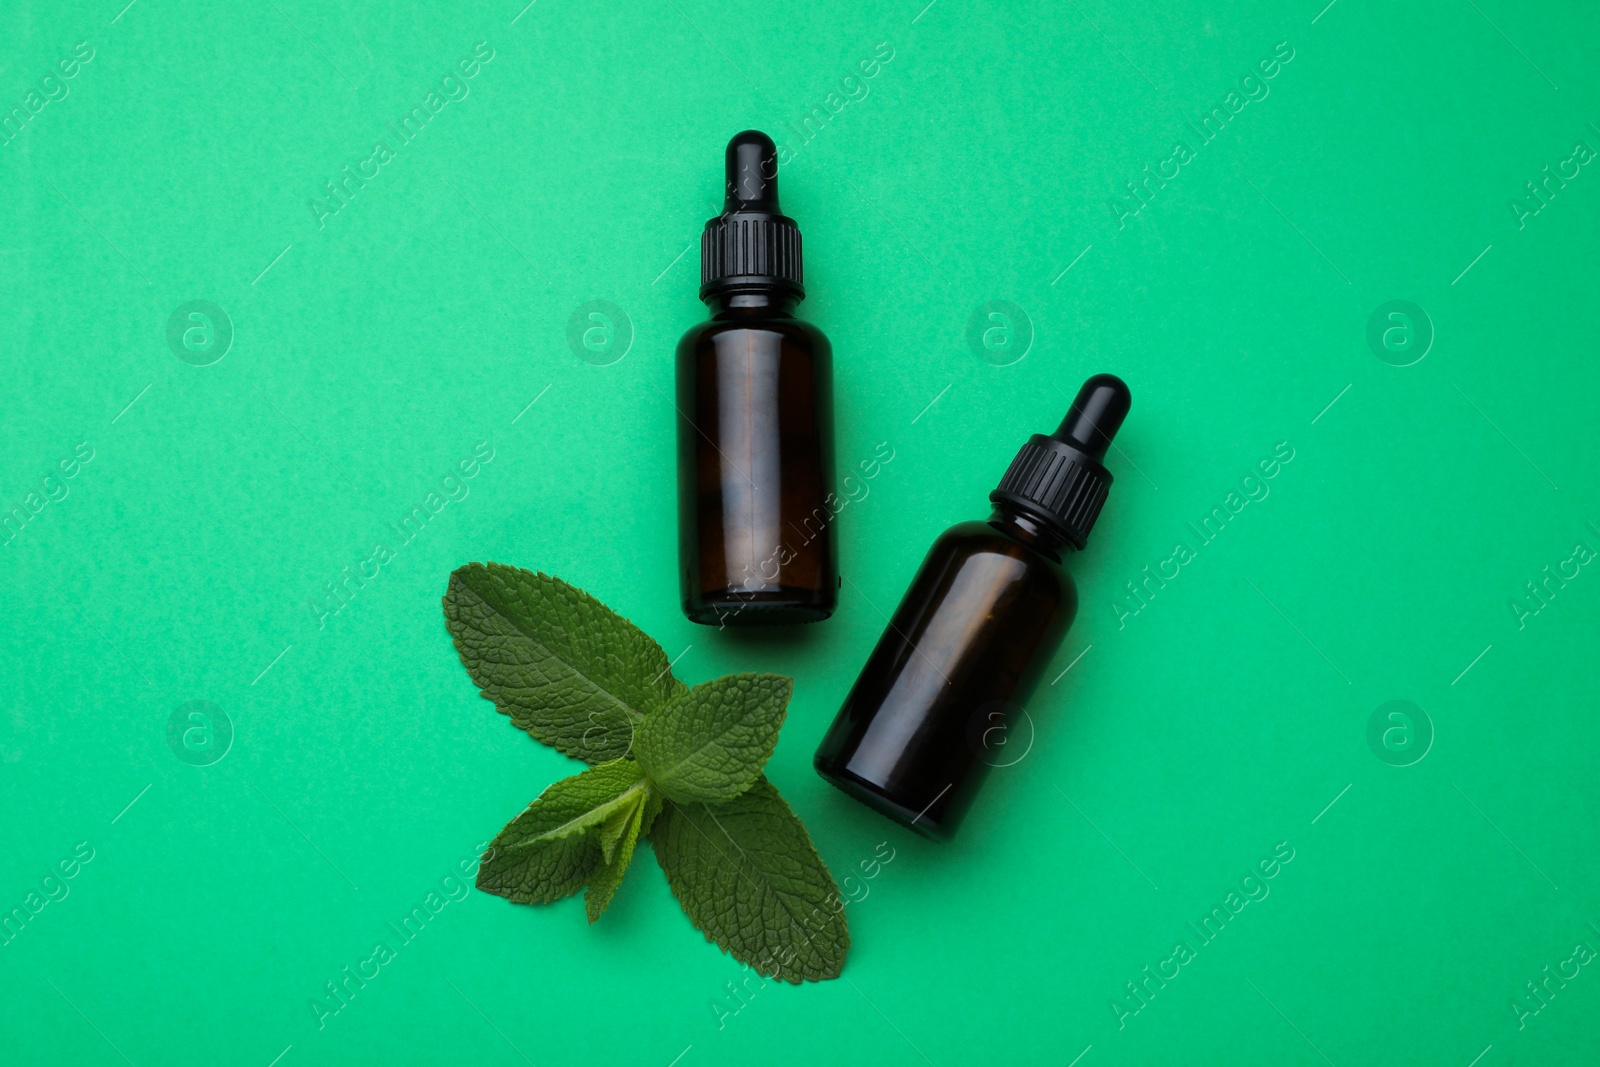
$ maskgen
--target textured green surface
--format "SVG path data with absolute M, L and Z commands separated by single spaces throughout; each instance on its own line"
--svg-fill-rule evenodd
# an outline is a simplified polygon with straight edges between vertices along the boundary
M 1600 948 L 1600 806 L 1596 799 L 1600 461 L 1595 451 L 1600 17 L 1593 5 L 1474 2 L 868 3 L 409 4 L 22 1 L 0 9 L 0 105 L 4 188 L 0 510 L 25 515 L 1 533 L 0 906 L 15 915 L 0 952 L 8 1063 L 658 1063 L 1065 1063 L 1544 1064 L 1600 1059 L 1600 977 L 1579 942 Z M 579 901 L 519 908 L 467 887 L 483 840 L 577 762 L 520 736 L 472 689 L 439 615 L 450 570 L 491 558 L 545 571 L 584 587 L 658 640 L 683 680 L 768 670 L 797 679 L 769 776 L 803 819 L 847 898 L 853 946 L 843 979 L 798 988 L 754 978 L 698 936 L 647 865 L 591 929 Z M 1053 426 L 1087 373 L 1124 376 L 1136 401 L 1111 463 L 1118 483 L 1077 573 L 1083 611 L 956 843 L 942 847 L 904 833 L 816 779 L 810 755 L 930 540 L 973 516 L 1026 434 Z M 784 145 L 783 204 L 805 229 L 809 316 L 836 350 L 842 601 L 835 619 L 797 634 L 729 635 L 691 626 L 677 612 L 671 358 L 677 335 L 700 318 L 694 240 L 717 201 L 725 138 L 755 125 Z

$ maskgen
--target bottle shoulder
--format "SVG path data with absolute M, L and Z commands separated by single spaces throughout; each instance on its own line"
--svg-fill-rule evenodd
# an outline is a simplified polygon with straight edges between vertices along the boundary
M 1041 577 L 1048 576 L 1064 592 L 1075 592 L 1075 585 L 1066 565 L 1065 554 L 1059 551 L 1051 551 L 1011 535 L 986 520 L 971 520 L 959 523 L 947 529 L 936 539 L 933 551 L 968 556 L 985 556 L 1002 557 L 1016 561 Z
M 719 315 L 698 323 L 686 330 L 679 343 L 680 350 L 691 350 L 713 341 L 719 336 L 730 333 L 756 331 L 778 335 L 787 343 L 805 348 L 821 356 L 831 355 L 831 346 L 825 334 L 811 322 L 789 315 L 776 314 L 772 315 Z

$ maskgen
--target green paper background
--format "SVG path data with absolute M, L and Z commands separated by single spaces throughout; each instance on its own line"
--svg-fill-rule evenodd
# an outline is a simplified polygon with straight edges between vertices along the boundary
M 1595 719 L 1600 469 L 1594 447 L 1600 171 L 1575 159 L 1600 147 L 1600 13 L 1591 5 L 1469 0 L 1177 3 L 578 3 L 409 4 L 71 0 L 12 4 L 0 16 L 0 145 L 3 393 L 0 771 L 0 910 L 24 909 L 0 952 L 8 1063 L 678 1063 L 1562 1064 L 1600 1060 L 1600 967 L 1562 962 L 1600 941 Z M 438 602 L 451 568 L 474 559 L 537 567 L 585 588 L 656 636 L 689 683 L 744 669 L 792 674 L 796 693 L 770 770 L 849 896 L 854 945 L 842 980 L 797 988 L 755 980 L 692 929 L 646 854 L 594 929 L 577 901 L 526 909 L 442 880 L 573 761 L 530 741 L 476 694 L 449 645 Z M 784 144 L 783 205 L 805 230 L 809 317 L 834 341 L 840 470 L 893 449 L 838 519 L 845 590 L 834 620 L 796 633 L 716 633 L 677 611 L 671 350 L 697 320 L 698 228 L 718 207 L 725 139 L 753 125 Z M 1118 481 L 1088 551 L 1073 562 L 1084 606 L 956 843 L 918 840 L 830 789 L 810 769 L 812 751 L 932 537 L 987 510 L 986 495 L 1026 435 L 1053 427 L 1084 376 L 1119 373 L 1136 398 L 1110 465 Z M 494 57 L 334 215 L 309 206 L 481 43 Z M 319 1023 L 310 1002 L 434 891 L 447 903 L 347 1005 Z M 224 308 L 234 335 L 221 360 L 197 367 L 167 341 L 168 318 L 195 299 Z M 197 699 L 226 715 L 232 748 L 206 767 L 179 759 L 167 722 Z M 1369 718 L 1392 699 L 1421 708 L 1432 744 L 1411 766 L 1367 739 Z M 1282 843 L 1294 855 L 1209 945 L 1191 929 Z M 408 545 L 392 532 L 479 444 L 494 456 Z M 395 556 L 335 614 L 314 607 L 382 541 Z M 1181 140 L 1195 155 L 1134 214 L 1126 184 L 1160 168 Z M 1196 955 L 1142 1005 L 1126 990 L 1183 940 Z M 1394 299 L 1418 305 L 1429 323 L 1381 320 L 1400 356 L 1368 343 L 1368 319 Z M 1142 603 L 1127 590 L 1182 543 L 1195 555 Z M 569 344 L 569 320 L 593 299 L 621 308 L 589 341 Z M 43 905 L 43 879 L 82 842 L 94 856 Z M 1294 56 L 1246 103 L 1240 81 L 1281 45 Z M 1189 525 L 1256 494 L 1209 544 Z M 971 344 L 968 324 L 992 300 L 1015 310 Z M 79 41 L 94 51 L 69 80 L 42 82 Z M 1268 481 L 1244 481 L 1278 447 L 1294 454 Z M 1229 120 L 1208 144 L 1190 127 L 1216 106 Z

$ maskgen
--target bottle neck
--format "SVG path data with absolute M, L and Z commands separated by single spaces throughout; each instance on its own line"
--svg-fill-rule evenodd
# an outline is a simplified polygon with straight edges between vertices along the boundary
M 708 295 L 705 300 L 714 317 L 726 315 L 734 316 L 757 315 L 764 317 L 791 316 L 801 299 L 790 290 L 774 288 L 761 288 L 720 291 Z
M 987 524 L 1024 545 L 1049 557 L 1059 560 L 1071 554 L 1075 550 L 1063 533 L 1053 524 L 1042 521 L 1024 510 L 997 502 Z

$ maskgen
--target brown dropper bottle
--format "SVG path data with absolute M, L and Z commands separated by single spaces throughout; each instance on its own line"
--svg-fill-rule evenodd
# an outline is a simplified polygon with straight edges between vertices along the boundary
M 763 133 L 745 130 L 727 144 L 725 212 L 707 222 L 702 238 L 702 299 L 712 311 L 711 320 L 691 328 L 678 343 L 676 364 L 681 600 L 690 621 L 717 626 L 749 626 L 820 621 L 831 616 L 837 602 L 831 348 L 823 333 L 792 315 L 803 296 L 800 230 L 778 207 L 776 145 Z
M 1001 747 L 1076 613 L 1076 587 L 1064 565 L 1067 555 L 1083 548 L 1113 481 L 1102 460 L 1132 401 L 1126 385 L 1115 376 L 1100 373 L 1084 383 L 1059 429 L 1052 435 L 1033 434 L 990 496 L 994 509 L 990 519 L 954 525 L 935 541 L 815 755 L 814 765 L 821 776 L 865 804 L 929 838 L 949 839 L 989 768 L 1019 759 Z

